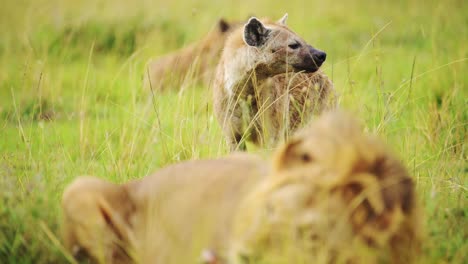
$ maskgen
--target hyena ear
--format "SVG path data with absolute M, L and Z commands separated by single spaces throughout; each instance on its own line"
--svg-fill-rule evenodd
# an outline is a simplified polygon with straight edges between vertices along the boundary
M 288 18 L 288 13 L 285 13 L 283 17 L 280 19 L 279 19 L 277 23 L 284 26 L 286 25 L 286 22 Z
M 274 165 L 276 170 L 278 171 L 302 164 L 313 162 L 313 158 L 312 155 L 301 147 L 304 143 L 301 138 L 293 138 L 288 142 L 281 147 L 277 152 L 274 159 Z
M 231 25 L 223 18 L 221 18 L 218 22 L 218 27 L 220 31 L 221 32 L 223 33 L 228 31 L 230 29 Z
M 265 43 L 271 30 L 267 29 L 257 18 L 253 17 L 252 16 L 244 27 L 244 34 L 243 38 L 245 43 L 250 46 L 260 47 L 261 46 Z

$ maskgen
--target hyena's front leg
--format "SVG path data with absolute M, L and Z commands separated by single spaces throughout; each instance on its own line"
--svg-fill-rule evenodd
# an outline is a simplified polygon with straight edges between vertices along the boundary
M 232 116 L 227 123 L 223 126 L 223 130 L 226 137 L 227 142 L 230 148 L 230 151 L 234 151 L 238 150 L 245 151 L 246 149 L 246 143 L 245 145 L 246 138 L 245 138 L 241 128 L 242 126 L 241 124 L 242 122 L 240 118 L 235 116 Z
M 228 145 L 229 145 L 231 151 L 241 150 L 244 151 L 246 150 L 246 140 L 250 140 L 250 135 L 248 131 L 252 130 L 249 118 L 250 113 L 246 113 L 246 109 L 244 102 L 241 100 L 237 101 L 235 106 L 232 98 L 228 100 L 230 104 L 234 104 L 226 108 L 219 108 L 219 115 L 217 115 L 218 119 L 220 123 Z
M 85 257 L 90 259 L 97 263 L 132 263 L 132 258 L 130 257 L 133 233 L 130 227 L 128 216 L 131 216 L 134 210 L 134 206 L 126 191 L 125 187 L 107 182 L 103 180 L 93 177 L 79 177 L 65 189 L 62 200 L 63 216 L 62 228 L 64 243 L 68 250 L 77 258 Z

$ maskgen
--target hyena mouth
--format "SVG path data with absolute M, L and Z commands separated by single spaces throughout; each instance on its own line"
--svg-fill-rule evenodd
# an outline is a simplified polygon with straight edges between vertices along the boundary
M 320 68 L 321 64 L 321 63 L 318 65 L 309 66 L 297 65 L 293 65 L 293 68 L 298 72 L 302 71 L 307 73 L 311 73 L 315 72 Z

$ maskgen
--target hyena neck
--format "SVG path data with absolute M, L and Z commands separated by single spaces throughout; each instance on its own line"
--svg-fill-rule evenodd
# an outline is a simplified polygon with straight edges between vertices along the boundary
M 261 51 L 256 48 L 244 46 L 236 51 L 233 56 L 228 56 L 234 59 L 228 61 L 224 60 L 224 88 L 228 95 L 232 96 L 236 94 L 245 93 L 241 91 L 250 91 L 253 86 L 265 79 L 269 77 L 266 68 L 265 63 L 263 63 Z

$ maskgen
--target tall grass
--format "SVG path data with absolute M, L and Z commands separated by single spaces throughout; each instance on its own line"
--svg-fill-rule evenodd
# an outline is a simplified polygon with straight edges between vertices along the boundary
M 214 157 L 227 153 L 228 149 L 211 109 L 211 93 L 208 88 L 193 84 L 181 93 L 150 94 L 140 88 L 145 63 L 149 57 L 163 54 L 197 39 L 209 29 L 219 16 L 235 19 L 243 19 L 252 14 L 277 18 L 289 12 L 289 26 L 314 46 L 327 52 L 328 58 L 323 69 L 331 77 L 340 96 L 341 105 L 364 120 L 367 130 L 378 133 L 406 163 L 415 179 L 419 196 L 425 210 L 427 236 L 425 255 L 429 263 L 468 263 L 468 179 L 467 175 L 468 79 L 468 5 L 463 1 L 450 0 L 444 1 L 377 1 L 365 0 L 337 1 L 239 1 L 219 2 L 203 0 L 186 3 L 171 1 L 11 1 L 2 1 L 0 12 L 0 247 L 0 263 L 68 263 L 59 240 L 60 199 L 64 186 L 78 175 L 88 174 L 119 182 L 141 177 L 165 165 L 187 159 Z

